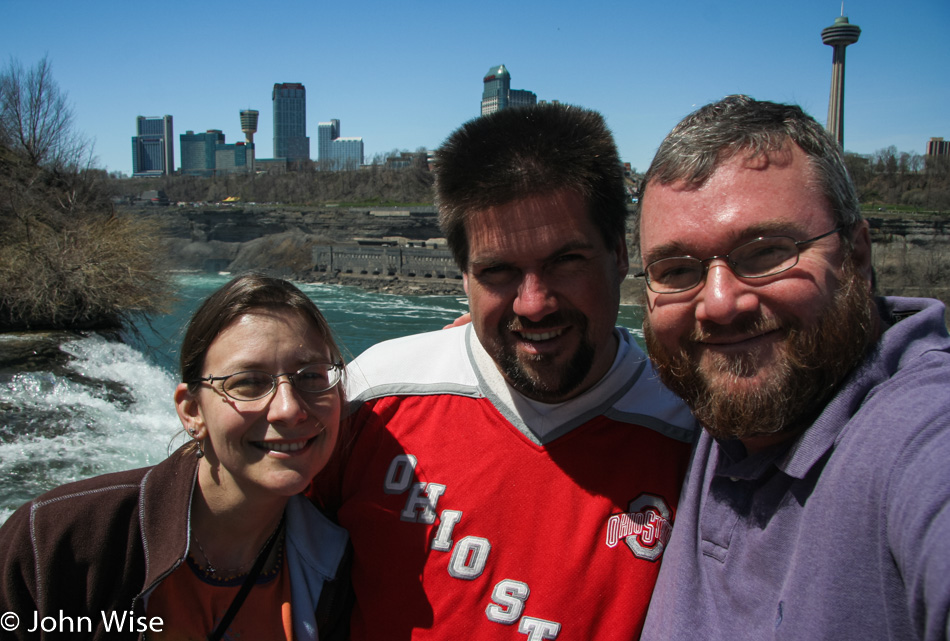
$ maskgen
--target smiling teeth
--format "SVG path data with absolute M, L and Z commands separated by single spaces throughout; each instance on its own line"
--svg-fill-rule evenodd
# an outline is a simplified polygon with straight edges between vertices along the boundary
M 307 444 L 306 440 L 301 442 L 293 443 L 260 443 L 261 448 L 269 451 L 284 452 L 294 452 L 303 449 Z
M 541 341 L 550 339 L 559 336 L 564 330 L 558 330 L 549 332 L 537 333 L 522 332 L 523 338 L 533 341 Z

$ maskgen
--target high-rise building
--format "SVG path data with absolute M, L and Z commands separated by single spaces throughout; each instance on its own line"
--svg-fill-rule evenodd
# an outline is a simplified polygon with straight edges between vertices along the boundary
M 926 157 L 938 157 L 943 156 L 950 157 L 950 141 L 946 141 L 943 137 L 933 137 L 927 142 L 926 153 Z
M 320 122 L 318 125 L 318 158 L 321 163 L 329 162 L 331 156 L 331 142 L 340 137 L 340 121 L 337 119 L 333 119 L 327 122 Z
M 292 161 L 310 160 L 310 142 L 306 132 L 306 89 L 301 83 L 276 83 L 273 88 L 272 96 L 273 108 L 273 133 L 274 149 L 273 153 L 275 158 L 285 158 Z
M 483 80 L 484 85 L 481 103 L 481 115 L 486 115 L 510 107 L 530 106 L 537 104 L 537 96 L 532 92 L 525 90 L 510 90 L 510 74 L 503 64 L 489 69 Z
M 848 18 L 843 15 L 835 19 L 834 24 L 822 30 L 822 37 L 823 43 L 833 47 L 833 63 L 828 115 L 826 128 L 835 138 L 843 149 L 844 143 L 844 95 L 845 73 L 845 51 L 846 47 L 858 41 L 861 31 L 858 26 L 849 24 Z
M 326 122 L 321 122 L 318 126 L 318 148 L 320 167 L 326 170 L 345 170 L 356 169 L 363 164 L 364 145 L 361 137 L 340 137 L 340 122 L 337 118 Z
M 133 169 L 133 176 L 137 177 L 166 175 L 174 173 L 173 123 L 171 114 L 160 117 L 148 117 L 138 116 L 136 120 L 136 135 L 132 137 Z
M 218 175 L 230 173 L 245 172 L 249 171 L 253 157 L 254 149 L 253 144 L 249 144 L 245 142 L 238 142 L 227 144 L 223 142 L 215 144 L 215 174 Z
M 481 115 L 486 115 L 505 108 L 508 106 L 508 98 L 510 90 L 510 74 L 503 64 L 490 69 L 483 79 L 484 88 L 481 103 Z
M 221 130 L 209 130 L 203 133 L 195 133 L 190 130 L 180 135 L 181 173 L 187 175 L 210 176 L 214 174 L 215 168 L 215 145 L 219 142 L 223 144 L 225 140 L 225 136 Z
M 229 144 L 225 143 L 225 136 L 221 130 L 210 130 L 196 134 L 191 130 L 180 136 L 181 158 L 181 173 L 186 175 L 209 176 L 248 171 L 252 168 L 254 148 L 253 143 L 239 142 Z

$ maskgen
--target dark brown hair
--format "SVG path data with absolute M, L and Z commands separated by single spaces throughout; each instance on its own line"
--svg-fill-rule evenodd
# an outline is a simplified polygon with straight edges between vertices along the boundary
M 519 108 L 509 108 L 467 122 L 448 137 L 435 155 L 436 193 L 442 230 L 458 265 L 463 271 L 467 269 L 469 248 L 466 230 L 466 219 L 476 212 L 529 197 L 565 189 L 573 191 L 584 198 L 592 221 L 609 247 L 625 241 L 628 198 L 623 183 L 623 171 L 612 135 L 600 113 L 573 106 L 553 103 Z
M 189 384 L 193 393 L 198 387 L 191 383 L 201 378 L 207 351 L 215 338 L 236 319 L 254 308 L 285 309 L 294 310 L 312 321 L 330 352 L 332 362 L 342 362 L 342 354 L 323 315 L 311 299 L 288 281 L 255 273 L 249 273 L 235 278 L 209 296 L 194 314 L 188 326 L 180 351 L 180 370 L 181 380 Z

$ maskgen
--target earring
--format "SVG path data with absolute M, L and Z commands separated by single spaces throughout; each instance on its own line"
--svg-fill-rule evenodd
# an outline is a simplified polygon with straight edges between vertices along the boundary
M 197 447 L 196 454 L 196 458 L 200 459 L 205 456 L 202 447 L 201 442 L 196 436 L 196 431 L 194 428 L 190 428 L 188 431 L 194 439 Z

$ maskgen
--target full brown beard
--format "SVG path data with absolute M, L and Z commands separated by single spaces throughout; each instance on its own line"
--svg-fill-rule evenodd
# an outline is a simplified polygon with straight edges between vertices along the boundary
M 658 341 L 647 317 L 643 327 L 647 348 L 663 382 L 686 401 L 703 427 L 715 438 L 746 438 L 758 435 L 790 432 L 803 427 L 819 413 L 842 382 L 861 361 L 873 341 L 876 326 L 873 322 L 874 304 L 867 282 L 848 259 L 830 306 L 810 329 L 793 318 L 779 322 L 786 333 L 783 352 L 765 380 L 756 386 L 740 385 L 741 379 L 756 374 L 759 368 L 759 354 L 753 351 L 732 359 L 718 358 L 716 371 L 711 374 L 702 369 L 700 352 L 693 341 L 707 333 L 700 326 L 693 336 L 681 341 L 678 349 L 669 350 Z M 768 327 L 771 322 L 758 318 L 746 322 L 742 329 Z

